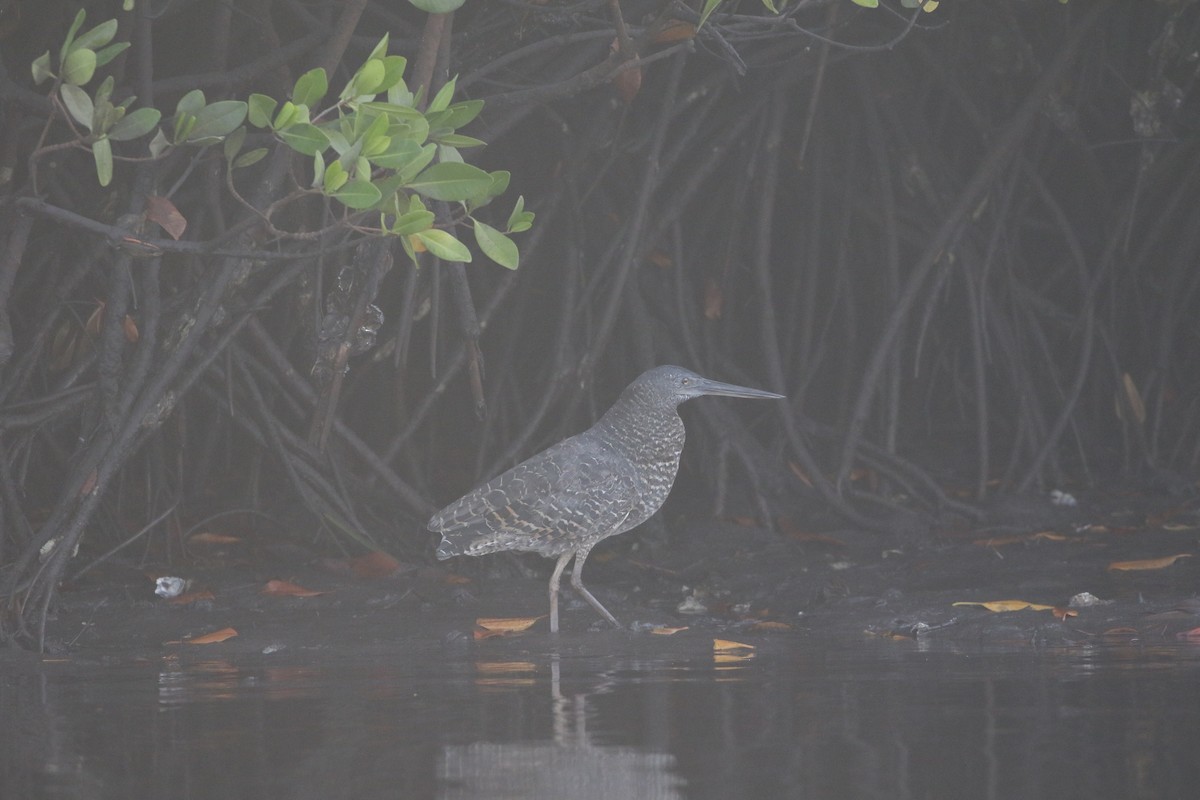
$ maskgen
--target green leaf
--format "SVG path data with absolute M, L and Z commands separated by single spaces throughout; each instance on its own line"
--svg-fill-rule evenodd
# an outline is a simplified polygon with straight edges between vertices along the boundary
M 60 87 L 60 96 L 67 110 L 75 121 L 90 131 L 92 130 L 94 111 L 94 105 L 91 97 L 82 89 L 75 85 L 63 83 Z
M 199 89 L 195 89 L 188 92 L 177 102 L 176 109 L 176 113 L 187 113 L 192 115 L 196 115 L 206 106 L 206 99 L 203 91 Z
M 269 153 L 268 148 L 256 148 L 238 156 L 232 163 L 232 169 L 238 169 L 247 167 L 259 161 Z
M 417 239 L 422 242 L 428 251 L 439 258 L 449 261 L 469 263 L 472 259 L 469 249 L 453 236 L 444 230 L 436 229 L 418 232 L 414 234 Z
M 351 81 L 352 91 L 350 96 L 374 95 L 382 84 L 386 71 L 383 61 L 379 59 L 370 59 L 362 66 Z
M 62 76 L 64 83 L 79 86 L 88 83 L 94 75 L 97 64 L 97 59 L 95 51 L 85 48 L 74 50 L 68 54 L 63 65 Z
M 510 171 L 500 170 L 489 173 L 491 184 L 486 192 L 489 197 L 494 197 L 498 196 L 506 191 L 510 183 L 511 175 Z
M 113 125 L 108 132 L 108 138 L 118 141 L 126 141 L 138 138 L 150 132 L 160 122 L 161 112 L 153 108 L 142 108 L 129 113 Z
M 407 59 L 402 56 L 387 56 L 382 59 L 385 70 L 384 75 L 378 90 L 380 92 L 389 91 L 401 83 L 407 63 Z
M 444 145 L 438 145 L 438 162 L 451 162 L 462 163 L 464 160 L 456 148 Z
M 412 5 L 421 10 L 430 13 L 447 13 L 456 10 L 462 6 L 465 0 L 408 0 Z
M 381 59 L 386 56 L 389 44 L 389 34 L 385 33 L 369 55 L 367 60 L 376 59 Z
M 857 5 L 867 8 L 877 8 L 879 4 L 879 0 L 851 0 Z
M 187 138 L 188 143 L 208 143 L 212 140 L 217 140 L 233 132 L 243 123 L 247 114 L 247 103 L 243 101 L 228 100 L 215 102 L 206 106 L 197 113 L 195 126 Z
M 39 84 L 48 79 L 55 77 L 50 68 L 50 55 L 48 49 L 31 63 L 31 70 L 33 79 L 35 84 Z
M 398 236 L 407 236 L 432 229 L 435 216 L 432 212 L 422 209 L 408 212 L 397 217 L 390 229 L 391 233 Z
M 324 178 L 326 166 L 322 153 L 315 153 L 313 157 L 314 177 L 311 186 L 315 188 L 324 186 Z
M 97 52 L 96 57 L 96 64 L 98 68 L 107 64 L 132 45 L 128 42 L 120 42 L 105 47 Z
M 396 168 L 398 171 L 398 175 L 404 183 L 408 183 L 424 169 L 428 166 L 435 156 L 437 148 L 432 144 L 427 144 L 420 148 L 415 158 L 402 166 Z
M 453 134 L 446 134 L 436 137 L 436 141 L 440 144 L 457 148 L 466 148 L 477 147 L 487 145 L 484 141 L 469 136 Z
M 306 156 L 311 156 L 326 149 L 329 145 L 329 140 L 320 129 L 309 123 L 299 123 L 277 131 L 277 135 L 294 150 Z
M 381 191 L 369 181 L 360 178 L 352 181 L 332 195 L 345 205 L 353 209 L 359 210 L 369 208 L 378 202 L 381 198 Z
M 519 251 L 515 243 L 508 237 L 494 228 L 478 220 L 474 220 L 474 228 L 476 240 L 483 253 L 498 264 L 511 270 L 515 270 L 519 262 Z
M 350 176 L 340 161 L 335 160 L 325 168 L 323 179 L 323 188 L 325 192 L 331 194 L 335 192 L 348 182 Z
M 288 127 L 294 124 L 298 124 L 302 123 L 300 111 L 298 107 L 290 101 L 285 101 L 280 107 L 275 116 L 272 126 L 277 131 Z
M 307 72 L 296 81 L 291 96 L 294 103 L 305 105 L 312 108 L 325 96 L 328 90 L 328 82 L 324 68 L 315 68 Z
M 523 195 L 519 195 L 515 203 L 513 210 L 509 217 L 506 226 L 511 233 L 514 220 L 524 213 L 524 202 Z
M 492 177 L 486 172 L 469 164 L 452 162 L 435 164 L 429 167 L 410 182 L 410 188 L 425 196 L 436 200 L 453 201 L 463 201 L 485 192 L 492 183 Z
M 266 95 L 252 92 L 248 99 L 248 117 L 250 124 L 261 129 L 271 126 L 271 119 L 278 104 L 276 100 Z
M 69 54 L 76 35 L 86 18 L 86 11 L 81 8 L 77 13 L 70 27 L 60 50 L 59 59 L 60 67 L 64 64 Z
M 457 75 L 442 86 L 427 107 L 426 111 L 426 115 L 447 109 L 453 96 L 456 84 Z
M 484 100 L 468 100 L 454 103 L 447 109 L 449 116 L 444 122 L 448 127 L 456 129 L 464 126 L 476 118 L 485 106 Z
M 188 112 L 178 112 L 173 119 L 173 130 L 172 143 L 179 144 L 185 142 L 194 128 L 196 123 L 196 117 L 192 114 Z
M 245 128 L 241 127 L 226 138 L 223 143 L 223 152 L 224 158 L 228 161 L 233 161 L 241 150 L 244 144 L 247 132 Z
M 724 0 L 705 0 L 705 3 L 701 12 L 697 25 L 697 29 L 702 28 L 708 18 Z
M 118 23 L 116 19 L 110 19 L 94 27 L 74 40 L 71 46 L 72 50 L 79 48 L 89 48 L 94 50 L 110 43 L 117 32 Z
M 525 211 L 523 196 L 519 196 L 512 212 L 507 222 L 507 233 L 518 233 L 526 231 L 530 229 L 535 216 L 533 212 Z
M 111 145 L 109 138 L 101 138 L 92 143 L 92 151 L 99 183 L 102 187 L 106 187 L 111 183 L 113 172 L 113 163 Z

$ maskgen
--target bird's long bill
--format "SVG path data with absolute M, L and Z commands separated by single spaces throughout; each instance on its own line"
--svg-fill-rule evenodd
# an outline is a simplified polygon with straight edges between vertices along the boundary
M 704 378 L 699 381 L 697 386 L 698 392 L 707 395 L 715 395 L 745 398 L 772 399 L 784 399 L 786 396 L 766 391 L 750 388 Z

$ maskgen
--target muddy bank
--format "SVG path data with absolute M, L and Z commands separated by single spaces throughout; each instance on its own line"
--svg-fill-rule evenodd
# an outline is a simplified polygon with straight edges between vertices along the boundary
M 276 548 L 236 541 L 192 549 L 203 557 L 168 566 L 109 561 L 62 591 L 47 628 L 47 653 L 83 659 L 158 657 L 166 653 L 321 651 L 392 651 L 419 648 L 566 648 L 580 653 L 603 652 L 619 641 L 626 651 L 709 648 L 714 637 L 733 638 L 762 647 L 835 637 L 887 637 L 946 647 L 1084 645 L 1113 636 L 1148 644 L 1181 641 L 1200 624 L 1196 594 L 1200 563 L 1200 519 L 1194 502 L 1110 492 L 1081 497 L 1076 507 L 1053 506 L 1045 497 L 998 505 L 986 526 L 951 520 L 927 534 L 881 534 L 842 529 L 810 531 L 786 520 L 773 532 L 750 522 L 689 519 L 677 503 L 662 520 L 597 546 L 586 568 L 585 582 L 629 629 L 615 632 L 564 585 L 562 635 L 552 640 L 542 618 L 525 633 L 480 639 L 475 622 L 480 617 L 536 617 L 547 613 L 546 582 L 552 562 L 532 556 L 498 555 L 433 564 L 401 564 L 383 577 L 290 545 Z M 155 576 L 177 573 L 191 581 L 181 603 L 155 596 Z M 1014 599 L 1049 608 L 1000 612 L 971 604 Z M 189 646 L 186 641 L 231 627 L 237 634 L 214 644 Z M 280 594 L 265 593 L 270 580 L 290 583 Z M 669 637 L 650 633 L 661 628 L 687 628 Z M 1070 606 L 1080 596 L 1093 598 L 1090 605 Z

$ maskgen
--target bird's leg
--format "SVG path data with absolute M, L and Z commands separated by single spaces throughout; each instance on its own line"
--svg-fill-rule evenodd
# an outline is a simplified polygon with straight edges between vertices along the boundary
M 615 627 L 622 628 L 621 624 L 586 588 L 582 583 L 581 576 L 583 565 L 590 551 L 590 547 L 575 552 L 575 563 L 571 578 L 571 583 L 575 590 L 598 612 Z
M 549 583 L 550 615 L 550 633 L 558 633 L 558 595 L 561 575 L 566 565 L 576 553 L 568 552 L 560 556 L 556 564 Z

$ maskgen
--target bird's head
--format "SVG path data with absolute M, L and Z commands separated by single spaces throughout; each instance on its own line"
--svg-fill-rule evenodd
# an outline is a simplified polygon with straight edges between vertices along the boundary
M 767 399 L 782 399 L 783 395 L 708 379 L 682 367 L 667 365 L 654 368 L 642 374 L 627 388 L 626 393 L 633 393 L 657 405 L 674 407 L 690 399 L 704 395 L 717 395 L 746 398 Z

